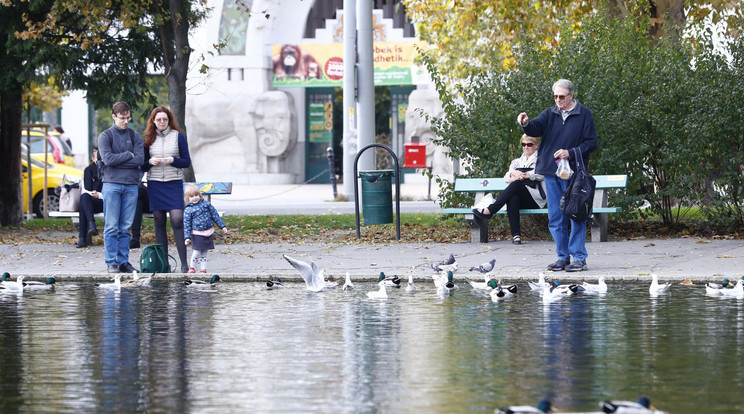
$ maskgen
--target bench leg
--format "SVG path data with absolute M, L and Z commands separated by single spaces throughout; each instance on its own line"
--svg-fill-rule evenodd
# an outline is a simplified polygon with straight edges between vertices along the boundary
M 467 215 L 466 218 L 471 229 L 471 243 L 488 243 L 488 220 L 481 218 L 469 215 Z
M 606 242 L 608 238 L 608 214 L 601 213 L 599 214 L 594 214 L 591 227 L 591 241 Z

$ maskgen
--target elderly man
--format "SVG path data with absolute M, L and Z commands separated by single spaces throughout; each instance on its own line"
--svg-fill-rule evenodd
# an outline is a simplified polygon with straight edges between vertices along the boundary
M 557 261 L 549 265 L 547 269 L 553 271 L 565 270 L 570 272 L 588 270 L 586 259 L 588 255 L 585 247 L 587 223 L 572 221 L 569 235 L 568 219 L 559 208 L 560 199 L 567 186 L 568 181 L 555 176 L 558 159 L 568 159 L 574 172 L 576 168 L 572 149 L 577 147 L 582 155 L 584 165 L 588 168 L 589 155 L 597 146 L 597 136 L 592 112 L 574 98 L 575 90 L 572 82 L 562 78 L 554 83 L 552 89 L 555 106 L 545 109 L 535 120 L 530 120 L 527 114 L 523 112 L 518 115 L 517 121 L 528 136 L 542 137 L 535 173 L 543 175 L 545 179 L 549 217 L 549 229 L 556 245 Z

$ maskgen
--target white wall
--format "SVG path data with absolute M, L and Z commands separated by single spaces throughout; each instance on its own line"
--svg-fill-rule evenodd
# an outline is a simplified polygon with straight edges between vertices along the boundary
M 84 91 L 70 91 L 69 95 L 63 98 L 61 113 L 61 120 L 60 124 L 71 139 L 73 152 L 75 155 L 75 162 L 77 167 L 81 169 L 88 165 L 88 136 L 89 132 L 88 111 L 88 105 L 86 100 Z

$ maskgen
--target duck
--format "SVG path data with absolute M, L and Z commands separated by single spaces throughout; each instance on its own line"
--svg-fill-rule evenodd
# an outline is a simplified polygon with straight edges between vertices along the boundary
M 455 272 L 458 268 L 458 264 L 453 254 L 451 252 L 447 259 L 435 264 L 431 264 L 432 269 L 439 273 L 443 273 L 449 271 Z
M 551 287 L 550 286 L 545 280 L 545 276 L 543 272 L 539 272 L 539 278 L 537 282 L 533 282 L 529 281 L 528 282 L 529 287 L 534 291 L 534 290 L 539 291 L 541 294 L 545 286 Z
M 266 283 L 267 288 L 270 289 L 277 289 L 282 288 L 284 287 L 280 278 L 276 278 L 272 280 L 270 278 Z
M 306 284 L 306 289 L 315 292 L 321 291 L 326 287 L 323 275 L 323 270 L 319 268 L 315 262 L 311 259 L 311 263 L 307 263 L 303 261 L 292 258 L 286 255 L 282 256 L 298 271 L 299 271 Z
M 453 271 L 447 271 L 447 278 L 437 289 L 438 295 L 443 296 L 452 294 L 452 293 L 460 288 L 454 283 L 453 275 Z
M 2 286 L 4 285 L 6 281 L 10 282 L 13 280 L 11 275 L 7 272 L 5 272 L 2 275 L 1 279 L 0 277 L 0 286 Z
M 386 289 L 385 278 L 384 273 L 381 272 L 379 278 L 378 283 L 379 289 L 376 291 L 371 291 L 365 293 L 369 299 L 387 299 L 388 297 Z
M 602 412 L 606 413 L 625 414 L 664 414 L 664 412 L 657 410 L 651 405 L 648 397 L 642 396 L 635 402 L 629 401 L 607 400 L 600 403 L 600 407 L 602 408 Z
M 511 406 L 495 410 L 495 414 L 543 414 L 553 412 L 551 404 L 549 400 L 541 400 L 537 406 L 538 407 L 528 406 Z
M 405 290 L 407 291 L 405 292 L 414 292 L 418 290 L 414 283 L 413 276 L 412 274 L 409 274 L 408 283 Z
M 33 281 L 27 281 L 23 283 L 23 290 L 54 290 L 55 286 L 58 285 L 54 277 L 48 277 L 45 282 Z
M 211 288 L 217 285 L 215 284 L 222 281 L 219 275 L 213 275 L 209 282 L 204 281 L 200 280 L 185 280 L 184 285 L 189 288 Z
M 121 286 L 124 288 L 140 287 L 144 287 L 149 286 L 153 276 L 156 274 L 154 273 L 146 278 L 140 278 L 137 272 L 133 272 L 131 280 L 121 281 Z
M 327 289 L 333 289 L 338 287 L 343 286 L 343 282 L 339 280 L 338 281 L 331 275 L 329 275 L 324 281 L 324 288 Z
M 568 297 L 573 294 L 568 285 L 560 285 L 558 281 L 554 281 L 555 286 L 551 287 L 547 285 L 543 287 L 542 299 L 544 304 L 550 303 Z M 562 286 L 561 289 L 557 287 Z
M 486 274 L 492 271 L 495 265 L 495 263 L 496 259 L 491 259 L 489 262 L 483 263 L 476 267 L 472 267 L 468 270 L 473 271 L 477 271 L 483 274 Z M 454 260 L 454 255 L 453 258 Z
M 562 285 L 558 280 L 554 280 L 551 290 L 555 291 L 559 291 L 564 294 L 569 295 L 580 293 L 585 291 L 585 289 L 582 285 L 574 284 Z
M 730 297 L 740 299 L 744 299 L 744 280 L 739 280 L 733 289 L 723 289 L 719 290 L 719 295 L 725 297 Z
M 380 272 L 380 280 L 384 282 L 386 286 L 391 287 L 400 288 L 401 286 L 402 281 L 398 276 L 388 277 L 385 276 L 384 272 Z
M 661 285 L 658 280 L 658 275 L 655 273 L 651 273 L 652 281 L 649 290 L 650 295 L 656 295 L 666 293 L 671 285 L 671 283 L 667 282 Z
M 4 291 L 11 292 L 23 292 L 23 284 L 24 276 L 19 276 L 13 281 L 9 274 L 7 278 L 3 274 L 3 282 L 0 286 Z
M 102 289 L 109 290 L 120 291 L 121 287 L 121 276 L 120 274 L 116 274 L 115 276 L 114 274 L 114 283 L 96 284 L 94 285 Z
M 591 284 L 587 282 L 583 282 L 581 285 L 587 293 L 606 293 L 608 290 L 607 284 L 605 282 L 605 276 L 600 276 L 598 280 L 598 284 Z
M 726 289 L 734 287 L 734 283 L 733 285 L 728 278 L 724 278 L 721 284 L 706 283 L 706 293 L 713 295 L 718 295 L 721 289 Z
M 345 279 L 344 283 L 342 287 L 342 290 L 346 291 L 350 290 L 354 290 L 354 285 L 351 280 L 349 272 L 345 272 Z
M 516 284 L 504 286 L 499 282 L 491 280 L 488 285 L 492 289 L 490 293 L 491 299 L 495 302 L 502 300 L 507 299 L 513 296 L 517 293 L 517 288 Z
M 484 275 L 484 281 L 482 282 L 477 282 L 469 279 L 467 280 L 469 284 L 474 288 L 472 289 L 481 290 L 489 290 L 489 291 L 494 288 L 490 286 L 489 287 L 489 282 L 493 280 L 489 272 Z

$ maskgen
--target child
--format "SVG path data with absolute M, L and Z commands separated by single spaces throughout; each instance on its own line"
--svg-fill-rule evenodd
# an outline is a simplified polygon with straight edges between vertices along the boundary
M 208 250 L 214 249 L 213 234 L 215 222 L 221 228 L 224 234 L 227 234 L 228 229 L 216 210 L 210 203 L 203 199 L 199 190 L 195 184 L 186 184 L 184 192 L 184 199 L 187 204 L 184 211 L 184 232 L 185 244 L 188 245 L 193 242 L 193 251 L 190 266 L 188 273 L 195 273 L 196 264 L 199 263 L 201 273 L 206 273 L 207 254 Z

